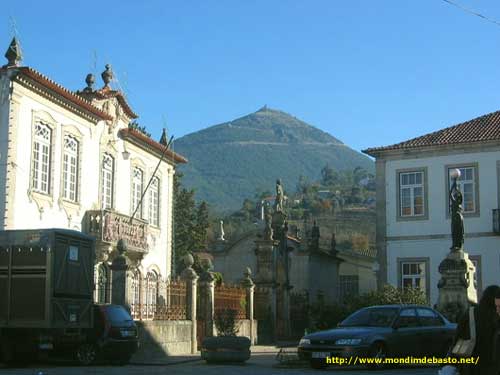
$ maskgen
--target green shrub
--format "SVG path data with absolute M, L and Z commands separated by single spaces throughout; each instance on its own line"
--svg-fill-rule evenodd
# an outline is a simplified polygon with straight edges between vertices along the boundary
M 218 336 L 236 336 L 239 329 L 239 325 L 236 318 L 238 313 L 236 309 L 227 308 L 225 309 L 221 309 L 216 311 L 214 315 L 214 323 L 216 327 Z

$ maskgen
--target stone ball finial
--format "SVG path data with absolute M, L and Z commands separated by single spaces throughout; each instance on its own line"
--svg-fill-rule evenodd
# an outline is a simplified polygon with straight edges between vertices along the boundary
M 183 262 L 186 267 L 187 268 L 191 268 L 194 264 L 194 258 L 192 254 L 191 253 L 187 253 L 183 258 Z
M 102 78 L 106 87 L 108 87 L 110 82 L 113 80 L 114 76 L 110 63 L 105 65 L 105 70 L 101 75 Z
M 93 86 L 95 82 L 95 76 L 93 74 L 89 73 L 90 74 L 87 74 L 85 81 L 87 85 L 87 89 L 93 90 Z
M 120 255 L 122 255 L 127 251 L 128 247 L 127 241 L 124 239 L 122 238 L 118 240 L 117 245 L 117 251 L 118 251 Z

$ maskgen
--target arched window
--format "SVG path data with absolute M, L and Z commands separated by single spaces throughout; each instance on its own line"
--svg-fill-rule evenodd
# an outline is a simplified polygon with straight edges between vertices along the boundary
M 153 319 L 156 311 L 158 291 L 158 276 L 156 272 L 152 271 L 147 273 L 146 280 L 146 302 L 145 300 L 147 314 L 147 318 Z
M 79 143 L 73 136 L 66 135 L 64 138 L 63 161 L 63 169 L 62 173 L 63 177 L 62 186 L 63 194 L 63 198 L 74 202 L 78 201 L 78 181 L 79 177 L 78 174 L 79 162 L 78 158 L 79 148 Z
M 154 226 L 158 227 L 160 223 L 159 216 L 160 218 L 160 205 L 159 207 L 160 201 L 160 182 L 158 177 L 154 177 L 149 187 L 150 191 L 149 210 L 149 223 Z
M 97 303 L 110 303 L 110 275 L 109 270 L 107 266 L 101 263 L 98 267 L 97 272 Z
M 103 157 L 102 164 L 102 190 L 101 194 L 102 208 L 105 209 L 109 209 L 113 207 L 114 181 L 114 159 L 110 154 L 105 153 Z
M 133 170 L 132 179 L 132 207 L 131 215 L 137 210 L 135 217 L 143 219 L 143 205 L 141 201 L 143 190 L 143 185 L 144 175 L 143 171 L 139 168 L 135 167 Z M 137 209 L 139 205 L 141 206 Z
M 50 127 L 40 122 L 35 125 L 34 143 L 33 145 L 32 186 L 33 190 L 43 193 L 48 194 L 50 193 L 50 174 L 51 152 L 51 147 L 52 131 Z

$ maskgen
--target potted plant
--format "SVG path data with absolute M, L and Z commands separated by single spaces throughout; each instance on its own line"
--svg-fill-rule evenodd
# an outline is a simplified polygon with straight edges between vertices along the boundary
M 237 311 L 234 309 L 229 309 L 218 310 L 214 317 L 214 322 L 218 336 L 205 338 L 202 343 L 201 356 L 207 363 L 220 362 L 244 362 L 250 358 L 250 353 L 251 340 L 247 337 L 241 336 L 237 336 L 238 331 L 237 316 Z

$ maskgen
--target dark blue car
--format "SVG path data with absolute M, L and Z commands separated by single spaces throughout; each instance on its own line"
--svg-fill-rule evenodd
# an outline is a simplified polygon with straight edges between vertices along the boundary
M 405 357 L 410 355 L 414 357 L 429 356 L 445 356 L 450 348 L 455 334 L 456 324 L 450 322 L 438 312 L 429 307 L 416 305 L 384 305 L 364 308 L 355 312 L 340 323 L 337 328 L 305 335 L 300 341 L 298 349 L 300 357 L 316 363 L 324 363 L 324 357 L 376 357 L 380 358 L 389 357 Z

